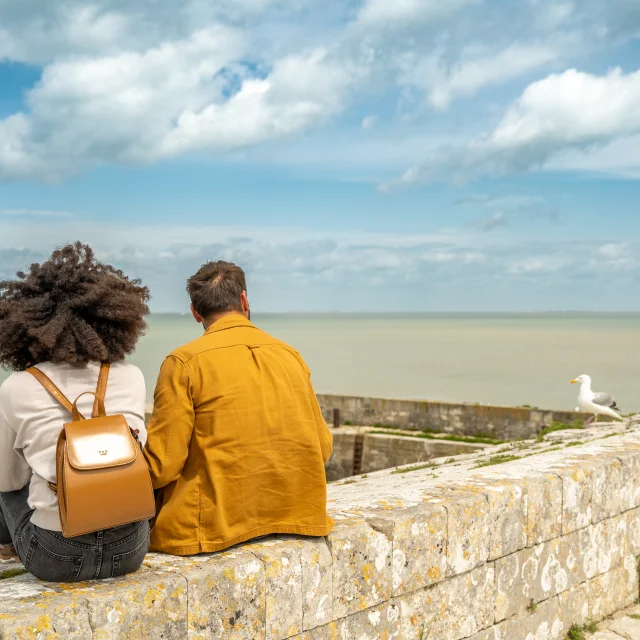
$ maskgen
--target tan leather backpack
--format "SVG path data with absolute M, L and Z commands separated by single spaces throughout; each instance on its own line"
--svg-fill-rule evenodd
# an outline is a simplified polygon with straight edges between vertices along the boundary
M 49 483 L 50 488 L 57 494 L 63 535 L 69 538 L 151 518 L 155 515 L 154 495 L 148 468 L 141 451 L 136 433 L 128 425 L 123 415 L 106 415 L 104 402 L 110 365 L 102 363 L 96 392 L 83 392 L 72 404 L 46 375 L 35 367 L 27 369 L 58 402 L 72 414 L 72 422 L 65 423 L 57 441 L 56 464 L 57 484 Z M 95 396 L 92 419 L 85 419 L 78 410 L 77 403 L 79 398 L 88 394 Z

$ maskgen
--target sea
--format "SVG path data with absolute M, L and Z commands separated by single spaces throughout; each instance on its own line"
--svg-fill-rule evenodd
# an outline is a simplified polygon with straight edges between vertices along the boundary
M 578 388 L 569 381 L 581 374 L 591 374 L 594 390 L 614 394 L 623 413 L 640 411 L 640 314 L 596 314 L 574 313 L 532 314 L 252 314 L 252 321 L 262 329 L 296 348 L 308 362 L 317 393 L 456 402 L 575 410 Z M 189 315 L 157 314 L 151 316 L 148 329 L 130 360 L 141 368 L 146 378 L 148 399 L 152 401 L 153 389 L 161 362 L 172 349 L 201 335 L 202 329 Z M 0 380 L 7 375 L 0 370 Z

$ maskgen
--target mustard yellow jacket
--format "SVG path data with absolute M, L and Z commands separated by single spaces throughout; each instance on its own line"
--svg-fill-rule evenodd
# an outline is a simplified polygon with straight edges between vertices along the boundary
M 309 369 L 294 349 L 261 331 L 240 314 L 231 314 L 215 322 L 203 336 L 171 353 L 163 363 L 156 387 L 145 452 L 155 489 L 160 489 L 157 517 L 151 535 L 152 551 L 183 555 L 218 551 L 258 536 L 277 533 L 324 536 L 330 532 L 333 523 L 326 513 L 326 480 L 324 466 L 332 451 L 332 436 L 321 414 L 311 382 Z

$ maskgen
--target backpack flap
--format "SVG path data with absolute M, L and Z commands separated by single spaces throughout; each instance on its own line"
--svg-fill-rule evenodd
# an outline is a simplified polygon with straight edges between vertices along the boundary
M 82 471 L 112 468 L 129 464 L 135 461 L 139 450 L 123 415 L 112 415 L 91 419 L 75 421 L 64 425 L 67 447 L 67 455 L 69 463 L 75 470 Z

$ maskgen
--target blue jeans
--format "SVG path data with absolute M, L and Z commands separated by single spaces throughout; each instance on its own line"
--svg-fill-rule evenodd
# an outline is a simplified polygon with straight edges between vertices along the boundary
M 149 548 L 149 524 L 147 520 L 72 538 L 64 538 L 61 533 L 40 528 L 32 524 L 30 519 L 33 511 L 28 505 L 29 485 L 18 491 L 0 493 L 0 544 L 13 543 L 19 557 L 27 570 L 39 579 L 55 582 L 72 582 L 115 577 L 136 571 L 141 565 Z

